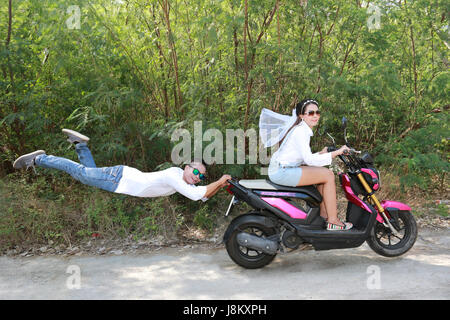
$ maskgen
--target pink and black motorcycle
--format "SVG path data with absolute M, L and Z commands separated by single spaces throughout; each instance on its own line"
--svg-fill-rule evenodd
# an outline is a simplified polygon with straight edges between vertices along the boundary
M 345 231 L 327 231 L 325 221 L 320 215 L 320 204 L 323 198 L 315 186 L 289 187 L 278 185 L 266 179 L 248 180 L 229 180 L 230 184 L 228 190 L 233 196 L 227 211 L 226 217 L 237 203 L 244 202 L 253 208 L 250 212 L 235 217 L 227 228 L 223 239 L 228 253 L 232 260 L 242 267 L 251 269 L 264 267 L 272 261 L 279 252 L 287 252 L 297 249 L 300 245 L 309 244 L 316 250 L 327 250 L 359 247 L 366 241 L 375 252 L 386 257 L 394 257 L 402 255 L 412 248 L 417 238 L 417 226 L 410 207 L 403 203 L 387 200 L 379 201 L 375 195 L 380 189 L 380 174 L 374 166 L 374 161 L 369 153 L 362 153 L 351 149 L 350 153 L 339 156 L 347 170 L 338 174 L 340 182 L 348 202 L 345 220 L 353 223 L 353 228 Z M 343 117 L 344 136 L 346 145 L 350 147 L 346 137 L 346 121 Z M 337 149 L 332 136 L 333 146 L 328 148 L 330 152 Z

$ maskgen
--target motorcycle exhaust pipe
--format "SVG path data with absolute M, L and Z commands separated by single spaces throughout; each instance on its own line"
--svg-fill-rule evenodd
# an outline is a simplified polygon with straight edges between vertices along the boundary
M 254 250 L 261 251 L 267 254 L 272 255 L 276 254 L 278 250 L 278 242 L 270 240 L 259 237 L 258 236 L 243 232 L 240 232 L 236 237 L 238 244 L 244 247 L 246 247 Z

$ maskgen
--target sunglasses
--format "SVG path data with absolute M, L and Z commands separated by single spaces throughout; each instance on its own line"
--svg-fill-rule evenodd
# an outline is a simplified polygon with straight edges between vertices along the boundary
M 201 180 L 205 180 L 206 178 L 206 176 L 204 174 L 200 173 L 200 171 L 198 169 L 194 168 L 193 167 L 189 165 L 189 167 L 193 168 L 193 173 L 194 175 L 198 175 L 200 179 Z
M 321 113 L 320 110 L 315 110 L 317 111 L 312 110 L 312 111 L 305 112 L 305 115 L 313 116 L 315 114 L 318 116 L 320 116 Z

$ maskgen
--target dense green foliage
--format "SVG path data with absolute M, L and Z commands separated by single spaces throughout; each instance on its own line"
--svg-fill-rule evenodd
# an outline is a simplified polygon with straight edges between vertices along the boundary
M 11 161 L 24 152 L 42 148 L 59 155 L 68 155 L 60 133 L 62 127 L 78 128 L 93 138 L 94 152 L 103 164 L 126 163 L 147 170 L 155 169 L 157 165 L 170 160 L 170 134 L 176 126 L 192 130 L 194 120 L 203 120 L 203 130 L 210 128 L 257 128 L 257 120 L 262 106 L 288 114 L 297 99 L 313 96 L 320 101 L 325 112 L 322 123 L 337 134 L 339 120 L 344 114 L 352 125 L 350 132 L 356 146 L 360 148 L 375 146 L 392 163 L 408 158 L 405 164 L 416 173 L 430 169 L 438 174 L 448 170 L 448 117 L 432 117 L 432 112 L 448 113 L 450 74 L 448 70 L 448 3 L 444 1 L 373 1 L 369 2 L 312 0 L 308 1 L 189 0 L 179 1 L 158 0 L 75 1 L 22 1 L 12 1 L 11 15 L 6 1 L 0 8 L 1 30 L 0 135 L 2 174 L 12 172 Z M 420 135 L 427 135 L 429 125 L 435 129 L 426 150 L 417 147 Z M 389 147 L 393 143 L 406 152 L 399 152 Z
M 400 176 L 403 186 L 437 187 L 444 193 L 449 165 L 449 108 L 450 76 L 448 55 L 449 47 L 449 2 L 441 0 L 392 1 L 304 0 L 55 0 L 7 0 L 0 5 L 0 177 L 13 173 L 12 162 L 18 155 L 44 148 L 48 153 L 76 159 L 73 149 L 69 149 L 60 130 L 65 127 L 79 130 L 91 137 L 91 146 L 98 165 L 126 164 L 147 171 L 156 170 L 171 162 L 171 134 L 175 128 L 186 128 L 192 133 L 195 121 L 202 121 L 202 131 L 215 127 L 225 133 L 226 129 L 257 129 L 260 110 L 264 107 L 289 115 L 295 103 L 305 97 L 312 97 L 320 101 L 323 112 L 321 125 L 342 141 L 339 124 L 344 114 L 349 120 L 349 138 L 357 149 L 369 149 L 377 155 L 378 164 L 392 169 Z M 212 179 L 226 172 L 241 177 L 257 175 L 256 165 L 215 165 L 209 172 Z M 317 134 L 314 147 L 322 147 L 327 141 Z M 208 223 L 206 209 L 194 219 Z

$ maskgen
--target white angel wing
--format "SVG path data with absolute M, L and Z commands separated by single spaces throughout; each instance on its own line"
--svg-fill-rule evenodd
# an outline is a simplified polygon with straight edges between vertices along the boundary
M 259 124 L 259 130 L 261 141 L 266 148 L 274 145 L 280 141 L 284 136 L 289 128 L 294 124 L 297 118 L 296 113 L 294 108 L 291 116 L 279 114 L 268 109 L 263 108 L 260 115 Z

